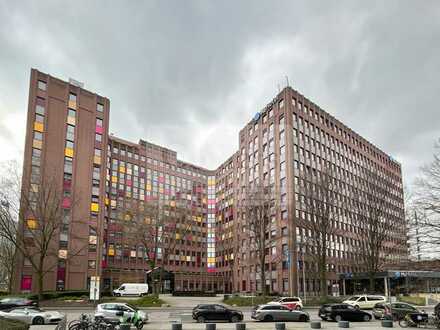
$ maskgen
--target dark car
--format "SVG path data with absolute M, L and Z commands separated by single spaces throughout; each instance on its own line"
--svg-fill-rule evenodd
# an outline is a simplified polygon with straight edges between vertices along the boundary
M 25 298 L 19 297 L 7 297 L 9 298 L 4 298 L 0 300 L 0 310 L 10 310 L 14 308 L 21 307 L 38 307 L 38 302 L 36 301 Z
M 415 307 L 406 303 L 397 302 L 389 304 L 380 303 L 376 304 L 373 309 L 373 316 L 377 319 L 385 319 L 400 320 L 404 318 L 408 313 L 415 313 L 420 312 Z
M 193 319 L 197 320 L 197 322 L 202 323 L 206 321 L 220 321 L 239 322 L 243 320 L 243 316 L 242 312 L 236 310 L 230 309 L 222 305 L 216 304 L 201 304 L 193 308 L 192 315 Z
M 343 304 L 326 304 L 321 306 L 318 313 L 319 317 L 323 320 L 328 320 L 339 321 L 343 320 L 350 321 L 370 321 L 372 317 L 370 313 L 357 309 L 351 305 L 342 303 Z

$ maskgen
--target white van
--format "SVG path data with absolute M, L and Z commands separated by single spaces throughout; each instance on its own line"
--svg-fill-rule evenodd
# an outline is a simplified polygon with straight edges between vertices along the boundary
M 382 296 L 372 295 L 357 295 L 359 296 L 354 296 L 347 299 L 347 300 L 343 301 L 343 303 L 349 304 L 353 306 L 358 309 L 362 309 L 373 308 L 376 303 L 386 303 L 386 297 Z
M 116 296 L 126 296 L 131 295 L 140 296 L 147 295 L 148 293 L 148 284 L 144 283 L 124 283 L 118 288 L 119 289 L 113 290 L 113 295 Z

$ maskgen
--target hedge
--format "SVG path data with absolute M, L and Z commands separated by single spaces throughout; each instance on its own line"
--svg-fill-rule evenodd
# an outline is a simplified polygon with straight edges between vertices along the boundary
M 215 297 L 216 295 L 217 294 L 212 292 L 194 291 L 175 291 L 171 294 L 174 296 L 179 296 L 198 297 Z
M 30 329 L 30 326 L 27 324 L 23 322 L 16 320 L 4 319 L 6 318 L 0 317 L 0 329 L 15 330 L 25 330 Z

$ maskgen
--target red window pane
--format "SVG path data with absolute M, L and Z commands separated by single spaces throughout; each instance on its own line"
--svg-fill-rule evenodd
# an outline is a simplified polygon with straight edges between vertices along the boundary
M 30 291 L 32 287 L 32 276 L 28 275 L 23 275 L 21 281 L 21 290 L 24 291 Z

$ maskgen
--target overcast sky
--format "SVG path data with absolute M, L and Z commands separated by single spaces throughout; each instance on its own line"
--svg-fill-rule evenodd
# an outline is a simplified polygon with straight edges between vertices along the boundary
M 110 131 L 122 138 L 136 142 L 141 138 L 176 150 L 180 159 L 213 169 L 238 149 L 238 131 L 277 94 L 278 85 L 284 87 L 286 74 L 292 86 L 297 90 L 403 164 L 405 181 L 410 184 L 421 165 L 431 159 L 435 140 L 439 137 L 440 110 L 436 101 L 440 94 L 440 1 L 276 1 L 18 1 L 0 0 L 0 160 L 23 158 L 30 67 L 35 68 L 65 80 L 71 77 L 85 83 L 85 88 L 108 97 L 111 101 Z

